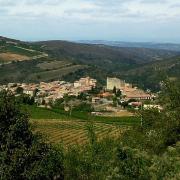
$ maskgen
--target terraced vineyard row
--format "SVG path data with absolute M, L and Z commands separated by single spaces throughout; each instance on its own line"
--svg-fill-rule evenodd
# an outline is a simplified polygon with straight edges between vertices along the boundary
M 86 122 L 70 121 L 65 121 L 45 120 L 39 120 L 34 122 L 37 131 L 45 135 L 50 142 L 55 143 L 62 143 L 67 146 L 70 145 L 79 144 L 83 144 L 87 142 L 88 142 L 88 132 L 87 128 L 88 124 Z M 116 138 L 117 138 L 124 132 L 125 128 L 121 128 L 117 126 L 104 124 L 100 123 L 94 123 L 94 128 L 97 138 L 100 139 L 109 136 Z

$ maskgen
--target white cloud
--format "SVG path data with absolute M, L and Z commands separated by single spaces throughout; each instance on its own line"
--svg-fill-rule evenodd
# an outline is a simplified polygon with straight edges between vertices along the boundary
M 70 37 L 88 39 L 88 37 L 94 37 L 99 39 L 109 37 L 109 38 L 124 37 L 133 37 L 137 38 L 142 36 L 144 37 L 153 37 L 154 39 L 158 37 L 169 37 L 174 36 L 174 38 L 179 37 L 180 21 L 180 0 L 0 0 L 0 34 L 20 34 L 17 36 L 21 36 L 21 34 L 26 38 L 28 33 L 32 38 L 35 37 L 59 37 L 59 33 L 63 37 Z
M 174 19 L 179 19 L 180 15 L 180 0 L 9 0 L 3 1 L 5 0 L 0 0 L 0 6 L 2 10 L 0 13 L 1 14 L 8 17 L 31 18 L 31 17 L 35 18 L 45 18 L 43 17 L 55 18 L 72 19 L 88 21 L 103 21 L 111 22 L 134 21 L 166 21 Z

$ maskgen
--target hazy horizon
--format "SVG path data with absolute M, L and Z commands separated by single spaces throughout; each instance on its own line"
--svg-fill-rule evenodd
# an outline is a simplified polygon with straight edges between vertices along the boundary
M 180 43 L 180 36 L 179 32 L 180 28 L 180 0 L 98 0 L 23 0 L 0 0 L 0 34 L 3 36 L 26 41 L 58 40 L 76 41 L 81 40 L 101 40 L 112 41 L 135 42 L 173 43 Z
M 83 42 L 85 43 L 89 41 L 92 42 L 98 41 L 99 43 L 100 41 L 104 42 L 102 41 L 107 42 L 113 42 L 128 43 L 146 43 L 159 44 L 157 43 L 162 44 L 175 44 L 180 45 L 180 42 L 173 42 L 163 41 L 165 42 L 161 41 L 134 41 L 128 40 L 130 41 L 124 40 L 114 40 L 98 39 L 76 39 L 78 40 L 74 39 L 39 39 L 39 40 L 37 39 L 35 40 L 21 39 L 17 37 L 11 36 L 4 36 L 0 34 L 0 36 L 7 38 L 18 40 L 26 42 L 33 42 L 48 41 L 65 41 L 72 42 L 83 43 Z

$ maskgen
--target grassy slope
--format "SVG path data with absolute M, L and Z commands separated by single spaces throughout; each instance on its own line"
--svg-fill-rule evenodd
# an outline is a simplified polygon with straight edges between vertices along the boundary
M 40 120 L 45 119 L 49 120 L 50 119 L 69 120 L 83 121 L 87 122 L 91 121 L 96 122 L 108 124 L 127 125 L 133 125 L 139 123 L 140 121 L 138 117 L 108 117 L 92 116 L 89 114 L 85 112 L 77 112 L 76 110 L 74 113 L 73 111 L 71 116 L 69 116 L 69 114 L 61 110 L 55 109 L 49 109 L 32 106 L 28 106 L 27 109 L 32 119 L 38 119 Z

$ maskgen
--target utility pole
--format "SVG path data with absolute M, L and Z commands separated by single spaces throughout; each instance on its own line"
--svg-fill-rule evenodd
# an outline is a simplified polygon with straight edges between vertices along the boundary
M 141 128 L 143 124 L 143 119 L 142 114 L 143 106 L 141 102 Z

